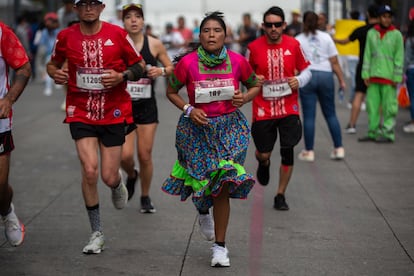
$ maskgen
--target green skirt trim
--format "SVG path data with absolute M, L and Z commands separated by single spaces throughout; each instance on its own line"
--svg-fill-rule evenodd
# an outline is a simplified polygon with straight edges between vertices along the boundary
M 197 179 L 188 174 L 187 170 L 180 164 L 178 160 L 176 160 L 171 173 L 171 176 L 175 177 L 175 178 L 184 180 L 184 186 L 190 186 L 196 192 L 201 191 L 199 190 L 205 189 L 205 195 L 210 195 L 211 193 L 210 187 L 208 185 L 211 180 L 215 179 L 219 179 L 228 172 L 224 167 L 233 167 L 237 172 L 237 176 L 247 174 L 243 166 L 230 160 L 221 160 L 217 169 L 213 171 L 207 173 L 206 178 L 202 180 Z

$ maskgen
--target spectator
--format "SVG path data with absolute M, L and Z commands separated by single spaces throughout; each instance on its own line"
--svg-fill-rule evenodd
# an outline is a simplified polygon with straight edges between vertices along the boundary
M 409 95 L 410 103 L 410 116 L 411 120 L 403 127 L 403 131 L 407 133 L 414 133 L 414 7 L 410 9 L 409 16 L 410 21 L 408 27 L 405 45 L 405 67 L 404 65 L 406 76 L 406 83 Z
M 246 56 L 247 46 L 249 43 L 256 39 L 257 35 L 257 31 L 258 31 L 256 27 L 252 22 L 250 13 L 244 13 L 242 17 L 243 23 L 241 27 L 239 28 L 238 33 L 238 42 L 240 46 L 240 53 L 244 56 Z
M 334 28 L 333 30 L 333 26 L 330 24 L 329 23 L 328 15 L 324 12 L 322 12 L 318 14 L 318 29 L 322 31 L 326 32 L 330 34 L 333 34 Z
M 362 76 L 367 86 L 367 92 L 366 101 L 368 117 L 368 132 L 367 136 L 359 138 L 360 142 L 374 141 L 378 143 L 393 143 L 395 140 L 395 120 L 398 110 L 398 104 L 396 94 L 396 85 L 402 82 L 403 77 L 404 55 L 404 44 L 402 34 L 392 23 L 393 12 L 389 5 L 383 5 L 378 9 L 379 23 L 369 30 L 367 34 L 362 71 Z
M 183 38 L 184 38 L 185 42 L 184 46 L 187 47 L 188 47 L 193 40 L 193 31 L 190 29 L 186 27 L 186 23 L 185 18 L 184 16 L 179 16 L 177 20 L 177 28 L 174 30 L 180 33 Z
M 316 110 L 316 104 L 319 101 L 322 112 L 329 129 L 330 134 L 333 141 L 333 149 L 330 155 L 330 159 L 337 160 L 345 159 L 345 151 L 342 143 L 341 128 L 335 110 L 335 87 L 333 73 L 335 73 L 338 79 L 341 88 L 345 89 L 346 85 L 342 71 L 338 61 L 338 53 L 334 43 L 330 35 L 318 29 L 318 15 L 308 10 L 303 16 L 304 30 L 296 38 L 300 43 L 307 57 L 311 61 L 310 69 L 312 73 L 312 77 L 309 83 L 305 86 L 301 88 L 299 93 L 300 97 L 303 116 L 304 127 L 305 149 L 300 152 L 299 156 L 299 160 L 313 162 L 315 158 L 314 149 Z
M 185 45 L 185 41 L 181 34 L 173 29 L 173 25 L 171 23 L 167 23 L 165 27 L 165 33 L 161 36 L 161 40 L 167 50 L 167 52 L 171 60 L 175 60 L 174 59 L 183 49 Z
M 30 60 L 31 57 L 30 42 L 31 33 L 31 29 L 30 25 L 25 16 L 19 16 L 17 20 L 17 25 L 15 31 L 16 35 L 23 46 Z
M 70 22 L 77 21 L 79 20 L 78 15 L 74 10 L 73 8 L 74 4 L 74 0 L 62 0 L 63 5 L 62 7 L 58 9 L 57 13 L 59 21 L 59 25 L 63 28 L 69 26 Z
M 300 12 L 298 9 L 295 9 L 291 11 L 291 15 L 292 19 L 290 24 L 288 24 L 284 31 L 285 34 L 289 35 L 294 37 L 295 36 L 301 32 L 302 32 L 302 23 L 300 20 L 301 13 Z
M 46 62 L 50 60 L 54 46 L 59 31 L 59 25 L 57 13 L 51 12 L 44 15 L 44 24 L 45 28 L 42 29 L 39 40 L 36 45 L 40 48 L 40 52 L 44 53 L 43 68 L 46 69 Z M 51 78 L 45 73 L 45 84 L 44 95 L 51 96 L 53 92 L 53 82 Z
M 109 19 L 109 22 L 113 24 L 123 28 L 124 26 L 122 18 L 122 9 L 123 5 L 121 4 L 120 4 L 116 6 L 116 14 L 114 18 Z
M 351 111 L 349 120 L 345 130 L 349 134 L 355 134 L 357 130 L 356 128 L 356 124 L 360 111 L 365 104 L 364 102 L 367 88 L 361 76 L 362 66 L 364 54 L 367 33 L 374 25 L 378 23 L 378 19 L 377 14 L 378 7 L 375 5 L 369 5 L 366 15 L 367 17 L 367 24 L 356 29 L 345 39 L 335 39 L 335 42 L 341 44 L 346 44 L 352 41 L 359 40 L 359 54 L 358 63 L 355 72 L 355 93 L 353 98 L 352 103 Z

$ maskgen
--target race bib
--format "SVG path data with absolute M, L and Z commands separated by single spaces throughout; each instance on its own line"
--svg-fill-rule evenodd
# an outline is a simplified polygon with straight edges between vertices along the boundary
M 137 81 L 133 82 L 134 81 L 128 81 L 127 84 L 127 91 L 128 91 L 130 95 L 132 100 L 146 99 L 151 98 L 151 91 L 152 89 L 151 80 L 147 78 L 142 78 Z
M 233 84 L 233 79 L 221 79 L 219 80 L 211 80 L 197 81 L 195 84 L 195 103 L 209 103 L 217 101 L 231 100 L 234 95 L 235 88 Z
M 292 91 L 287 81 L 287 79 L 281 79 L 277 80 L 268 80 L 264 81 L 262 88 L 263 94 L 264 99 L 268 100 L 272 100 L 292 94 Z
M 79 89 L 83 92 L 105 92 L 109 89 L 105 89 L 102 83 L 103 68 L 88 68 L 80 67 L 77 69 L 76 76 L 76 84 Z

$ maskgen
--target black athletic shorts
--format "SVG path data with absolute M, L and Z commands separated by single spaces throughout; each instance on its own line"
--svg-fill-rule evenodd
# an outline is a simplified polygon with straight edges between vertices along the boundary
M 153 98 L 149 99 L 145 99 L 137 101 L 132 101 L 133 116 L 135 124 L 147 124 L 158 123 L 158 111 L 156 102 L 157 101 Z
M 280 136 L 280 147 L 293 147 L 298 144 L 302 136 L 302 124 L 299 115 L 292 115 L 283 118 L 277 119 L 267 120 L 261 121 L 257 121 L 252 124 L 251 130 L 254 143 L 258 152 L 263 153 L 272 152 L 276 141 L 278 132 Z
M 13 137 L 11 131 L 5 131 L 7 132 L 0 133 L 0 155 L 2 155 L 9 154 L 14 148 L 14 144 Z
M 70 123 L 70 130 L 72 137 L 72 139 L 76 140 L 87 137 L 97 137 L 102 144 L 107 147 L 115 146 L 119 146 L 123 145 L 125 141 L 125 137 L 128 125 L 124 123 L 119 124 L 103 125 L 92 125 L 79 122 Z

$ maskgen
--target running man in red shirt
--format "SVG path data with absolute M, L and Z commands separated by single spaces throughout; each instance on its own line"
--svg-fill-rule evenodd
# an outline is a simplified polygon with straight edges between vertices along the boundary
M 262 27 L 265 34 L 249 44 L 247 55 L 250 63 L 257 75 L 263 75 L 265 80 L 260 94 L 253 99 L 253 112 L 252 135 L 256 148 L 256 158 L 259 163 L 257 171 L 257 179 L 260 184 L 267 185 L 269 181 L 270 158 L 279 132 L 280 142 L 281 165 L 279 171 L 279 183 L 276 195 L 274 199 L 274 208 L 278 210 L 289 210 L 284 195 L 293 170 L 294 154 L 294 147 L 300 141 L 302 134 L 302 128 L 299 115 L 298 94 L 298 88 L 303 86 L 311 79 L 311 73 L 308 67 L 310 63 L 305 56 L 298 41 L 294 38 L 283 34 L 286 25 L 284 12 L 281 8 L 273 6 L 264 13 Z M 301 74 L 296 75 L 297 71 Z
M 31 68 L 29 59 L 24 48 L 19 40 L 12 30 L 4 23 L 0 22 L 0 214 L 5 225 L 5 234 L 7 239 L 12 246 L 18 246 L 24 241 L 24 226 L 17 217 L 14 211 L 14 207 L 12 203 L 13 191 L 8 181 L 9 175 L 11 152 L 14 148 L 12 133 L 12 106 L 17 100 L 26 86 L 31 75 Z M 8 79 L 9 68 L 15 69 L 15 76 L 10 87 Z
M 116 209 L 122 209 L 127 203 L 128 193 L 119 172 L 121 157 L 122 146 L 125 140 L 126 125 L 133 124 L 131 100 L 126 88 L 126 80 L 137 80 L 144 75 L 145 62 L 134 48 L 131 40 L 127 38 L 127 32 L 119 27 L 100 20 L 100 15 L 105 7 L 102 1 L 76 0 L 74 8 L 79 15 L 80 23 L 65 29 L 58 34 L 53 54 L 47 66 L 48 74 L 59 84 L 67 84 L 68 88 L 66 99 L 66 117 L 65 122 L 69 124 L 72 137 L 75 142 L 82 169 L 82 191 L 92 231 L 89 242 L 83 249 L 84 254 L 98 254 L 103 250 L 104 238 L 100 220 L 98 190 L 99 166 L 101 169 L 101 179 L 112 191 L 112 201 Z M 67 60 L 67 69 L 63 65 Z

